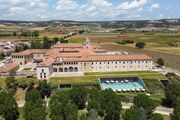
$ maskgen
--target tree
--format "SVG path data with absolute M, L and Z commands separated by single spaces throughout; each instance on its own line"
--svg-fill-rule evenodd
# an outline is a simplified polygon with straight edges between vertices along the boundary
M 45 80 L 41 82 L 40 82 L 38 87 L 37 88 L 37 89 L 40 93 L 42 98 L 43 98 L 44 100 L 45 96 L 49 97 L 51 93 L 51 88 L 49 84 L 48 84 L 46 80 Z
M 19 52 L 22 51 L 22 47 L 18 46 L 15 47 L 15 52 Z
M 6 56 L 5 55 L 2 51 L 0 54 L 0 59 L 2 59 Z
M 40 108 L 35 108 L 27 114 L 29 114 L 29 116 L 28 120 L 46 120 L 46 118 L 45 107 L 38 107 Z
M 88 98 L 88 104 L 87 109 L 89 113 L 91 110 L 92 109 L 96 110 L 101 117 L 105 116 L 104 115 L 104 111 L 101 104 L 102 104 L 102 101 L 103 97 L 101 93 L 102 92 L 100 92 L 95 89 L 91 89 L 89 92 L 89 98 L 88 96 L 89 100 Z
M 29 49 L 29 47 L 26 43 L 24 46 L 23 44 L 23 50 L 25 50 Z
M 180 101 L 178 101 L 175 107 L 172 115 L 171 116 L 171 120 L 180 120 Z
M 50 115 L 52 120 L 77 120 L 78 110 L 77 105 L 76 107 L 76 103 L 75 105 L 70 98 L 70 92 L 68 91 L 60 91 L 62 92 L 57 92 L 56 95 L 53 96 L 50 101 L 49 104 L 51 115 Z
M 13 95 L 15 94 L 17 89 L 17 84 L 14 76 L 15 72 L 14 74 L 12 70 L 12 73 L 11 71 L 9 77 L 6 77 L 6 81 L 5 79 L 6 84 L 6 88 L 9 93 Z
M 165 87 L 165 95 L 166 99 L 165 103 L 166 105 L 171 107 L 176 105 L 177 101 L 179 101 L 180 99 L 180 88 L 178 83 L 174 84 L 171 84 Z
M 101 95 L 102 94 L 101 106 L 104 111 L 105 109 L 105 120 L 119 120 L 120 118 L 120 113 L 122 109 L 121 101 L 120 101 L 118 96 L 110 89 L 102 91 Z
M 143 42 L 137 42 L 136 45 L 137 48 L 143 49 L 144 48 L 146 44 Z
M 39 37 L 40 33 L 39 35 L 39 31 L 35 31 L 34 34 L 35 37 Z
M 153 113 L 151 116 L 150 120 L 164 120 L 163 116 L 162 115 L 157 113 Z
M 64 110 L 65 120 L 77 120 L 78 116 L 78 109 L 76 105 L 74 103 L 68 102 L 64 108 Z
M 165 63 L 163 59 L 162 58 L 158 58 L 156 63 L 162 66 L 164 66 Z
M 45 108 L 43 104 L 43 102 L 40 94 L 37 90 L 33 89 L 29 91 L 28 91 L 25 96 L 25 100 L 26 102 L 24 108 L 24 116 L 25 120 L 45 120 L 46 117 Z
M 156 107 L 154 103 L 150 98 L 148 98 L 150 97 L 144 94 L 141 94 L 135 97 L 134 98 L 134 105 L 138 107 L 138 108 L 142 108 L 140 107 L 144 108 L 144 109 L 147 113 L 147 118 L 149 118 L 153 111 L 154 108 L 155 110 L 155 106 Z
M 71 98 L 73 101 L 78 107 L 78 109 L 82 109 L 85 108 L 86 105 L 85 104 L 87 100 L 87 90 L 83 87 L 76 87 L 72 89 L 71 92 Z
M 131 107 L 131 108 L 126 110 L 124 116 L 124 120 L 140 120 L 140 109 L 138 107 L 135 106 Z
M 54 45 L 55 44 L 60 41 L 58 37 L 54 37 L 53 40 Z
M 119 104 L 115 105 L 115 102 L 114 104 L 112 100 L 111 102 L 109 102 L 108 101 L 107 106 L 109 106 L 109 109 L 106 109 L 106 114 L 104 120 L 119 120 L 120 119 L 120 115 L 121 109 L 119 109 Z
M 28 101 L 26 102 L 31 101 L 32 101 L 32 102 L 37 100 L 41 100 L 41 96 L 40 92 L 34 89 L 29 91 L 28 91 L 25 96 L 25 101 Z
M 13 36 L 17 36 L 17 33 L 15 32 L 13 32 Z
M 42 49 L 43 48 L 41 43 L 39 42 L 41 41 L 31 41 L 31 49 Z
M 45 49 L 49 49 L 51 46 L 49 39 L 46 35 L 44 38 L 43 36 L 43 48 Z
M 176 76 L 176 74 L 174 73 L 167 73 L 165 76 L 169 79 L 171 80 L 175 78 Z
M 19 116 L 18 107 L 17 103 L 16 102 L 16 101 L 11 94 L 4 92 L 0 92 L 0 117 L 1 115 L 4 119 L 5 117 L 5 120 L 17 120 Z

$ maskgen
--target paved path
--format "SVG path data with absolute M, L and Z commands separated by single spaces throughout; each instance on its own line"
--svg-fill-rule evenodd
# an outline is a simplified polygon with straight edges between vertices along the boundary
M 155 109 L 154 113 L 158 113 L 163 115 L 167 115 L 168 116 L 173 113 L 173 108 L 168 108 L 163 106 L 159 106 Z M 132 105 L 133 107 L 133 103 L 128 103 L 122 102 L 122 108 L 125 109 L 129 109 Z
M 154 113 L 158 113 L 164 115 L 169 115 L 173 113 L 173 108 L 168 108 L 161 106 L 159 106 L 155 109 Z

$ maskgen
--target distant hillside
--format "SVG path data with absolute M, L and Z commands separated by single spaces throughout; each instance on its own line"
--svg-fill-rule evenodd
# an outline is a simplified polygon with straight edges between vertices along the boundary
M 160 20 L 141 20 L 123 21 L 76 21 L 60 20 L 42 21 L 16 21 L 4 20 L 0 20 L 0 24 L 14 24 L 24 26 L 29 26 L 27 25 L 34 26 L 42 26 L 57 25 L 61 25 L 67 27 L 73 26 L 90 25 L 99 25 L 104 28 L 110 28 L 108 27 L 115 28 L 125 27 L 128 28 L 134 28 L 151 27 L 166 27 L 172 25 L 180 25 L 180 19 L 164 19 Z

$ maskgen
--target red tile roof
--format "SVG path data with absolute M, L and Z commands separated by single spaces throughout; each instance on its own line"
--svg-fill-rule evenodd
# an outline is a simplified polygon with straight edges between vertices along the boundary
M 43 62 L 42 62 L 37 66 L 48 66 L 52 65 L 52 63 L 56 60 L 52 58 L 49 58 L 47 59 Z
M 139 55 L 97 55 L 87 56 L 83 56 L 79 58 L 65 58 L 64 61 L 71 61 L 69 62 L 76 61 L 80 61 L 84 62 L 89 61 L 118 61 L 133 60 L 152 60 L 149 56 L 141 54 L 137 54 Z
M 10 63 L 5 65 L 1 67 L 0 68 L 0 72 L 7 73 L 5 72 L 9 72 L 19 66 L 17 65 L 19 64 Z
M 22 55 L 23 56 L 33 54 L 38 54 L 39 52 L 39 54 L 48 52 L 50 49 L 29 49 L 21 52 L 13 53 L 12 52 L 12 56 L 17 56 Z

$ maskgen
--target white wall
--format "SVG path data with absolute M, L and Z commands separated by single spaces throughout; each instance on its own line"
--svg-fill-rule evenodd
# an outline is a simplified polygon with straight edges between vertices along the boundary
M 49 78 L 51 74 L 50 68 L 48 67 L 37 67 L 37 78 L 40 79 L 44 80 L 45 79 L 49 79 Z

